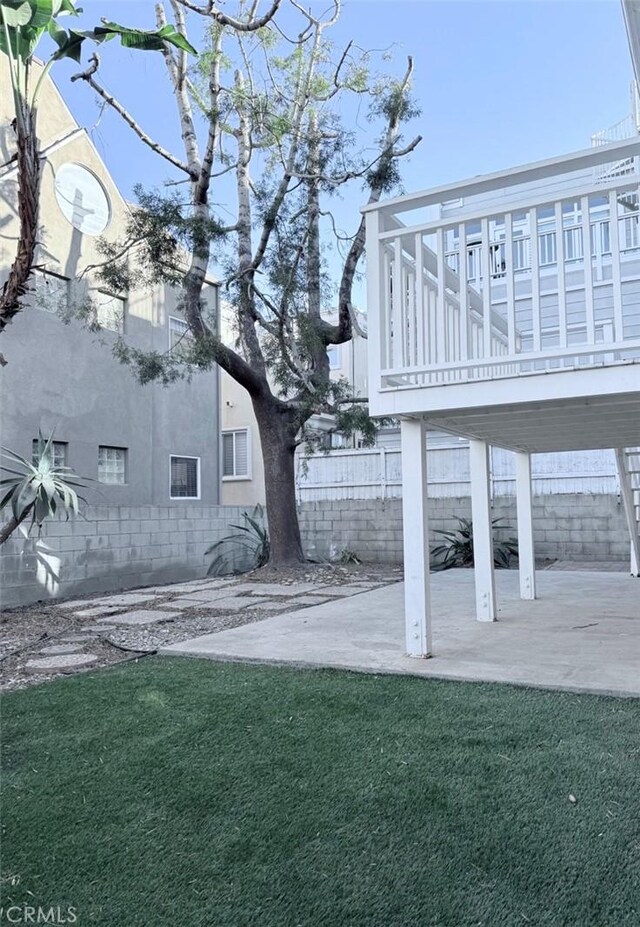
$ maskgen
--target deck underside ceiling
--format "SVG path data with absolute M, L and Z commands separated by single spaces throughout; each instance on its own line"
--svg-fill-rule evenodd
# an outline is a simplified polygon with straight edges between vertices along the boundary
M 524 450 L 534 453 L 640 446 L 640 392 L 610 396 L 562 400 L 540 403 L 521 403 L 509 406 L 477 408 L 464 411 L 425 416 L 430 429 L 449 432 L 460 436 L 485 440 L 491 444 L 515 450 Z

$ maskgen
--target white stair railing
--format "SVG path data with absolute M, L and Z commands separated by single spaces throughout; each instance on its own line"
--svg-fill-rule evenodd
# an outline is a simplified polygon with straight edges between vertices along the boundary
M 616 448 L 616 456 L 621 493 L 631 541 L 631 560 L 630 569 L 631 575 L 636 577 L 640 576 L 640 447 Z

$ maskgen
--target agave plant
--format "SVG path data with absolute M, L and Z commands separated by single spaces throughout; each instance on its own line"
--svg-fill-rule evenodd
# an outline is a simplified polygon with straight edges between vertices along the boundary
M 2 448 L 3 456 L 12 462 L 13 466 L 0 465 L 0 470 L 12 475 L 0 481 L 4 495 L 0 501 L 0 512 L 10 506 L 12 517 L 0 531 L 0 544 L 4 543 L 17 527 L 28 518 L 32 519 L 30 530 L 35 526 L 41 529 L 43 522 L 60 510 L 68 517 L 79 512 L 79 498 L 75 488 L 86 485 L 70 467 L 55 466 L 53 458 L 53 432 L 47 440 L 39 431 L 37 447 L 32 463 L 9 449 Z
M 218 552 L 208 569 L 207 575 L 220 575 L 227 573 L 240 571 L 232 569 L 232 561 L 236 559 L 236 555 L 241 552 L 250 556 L 250 564 L 246 570 L 258 568 L 264 566 L 268 563 L 270 555 L 270 544 L 268 530 L 264 523 L 264 511 L 262 506 L 257 504 L 251 515 L 247 512 L 242 513 L 244 524 L 233 524 L 229 527 L 236 529 L 239 533 L 226 536 L 207 549 L 205 556 Z
M 446 538 L 445 542 L 431 549 L 432 570 L 444 570 L 456 567 L 470 567 L 474 565 L 473 533 L 473 525 L 470 519 L 458 518 L 458 528 L 454 531 L 438 531 L 434 532 Z M 509 569 L 511 558 L 518 556 L 517 538 L 499 539 L 494 538 L 493 548 L 494 556 L 494 565 L 499 568 Z M 502 524 L 502 519 L 497 518 L 492 521 L 493 530 L 511 530 L 510 526 Z

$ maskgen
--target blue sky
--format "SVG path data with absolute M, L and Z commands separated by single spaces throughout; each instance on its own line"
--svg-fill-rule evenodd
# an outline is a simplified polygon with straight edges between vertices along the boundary
M 423 111 L 413 128 L 425 137 L 418 150 L 403 167 L 404 188 L 416 190 L 589 146 L 590 134 L 627 116 L 632 70 L 619 0 L 504 0 L 489 2 L 482 0 L 346 0 L 341 20 L 331 33 L 335 42 L 342 45 L 351 39 L 364 48 L 381 49 L 392 47 L 395 71 L 403 71 L 407 53 L 415 60 L 414 91 Z M 130 196 L 134 183 L 159 184 L 171 174 L 168 165 L 143 146 L 113 112 L 100 115 L 93 93 L 83 82 L 72 84 L 67 79 L 78 67 L 65 61 L 57 69 L 57 82 L 79 122 L 87 127 L 124 195 Z M 160 56 L 130 52 L 112 43 L 102 50 L 101 80 L 136 115 L 148 133 L 180 152 L 177 124 Z M 92 0 L 84 3 L 83 25 L 104 17 L 147 28 L 154 27 L 152 0 Z M 344 228 L 356 222 L 362 193 L 354 189 L 339 207 Z
M 620 3 L 615 0 L 502 0 L 491 2 L 480 0 L 346 0 L 341 20 L 332 33 L 336 43 L 354 38 L 363 48 L 392 48 L 399 70 L 407 53 L 415 58 L 415 92 L 424 112 L 415 125 L 425 140 L 404 171 L 407 188 L 430 186 L 587 146 L 591 133 L 627 115 L 631 67 Z M 113 45 L 103 48 L 101 74 L 107 86 L 138 116 L 148 130 L 166 140 L 174 139 L 162 66 L 158 56 L 130 52 Z M 93 136 L 117 182 L 127 194 L 138 179 L 161 181 L 166 174 L 165 165 L 143 147 L 113 115 L 104 115 Z M 84 3 L 84 22 L 106 17 L 141 26 L 153 27 L 152 0 L 92 0 Z M 66 63 L 57 70 L 57 80 L 76 117 L 88 128 L 96 122 L 98 110 L 87 86 L 68 83 L 67 76 L 77 68 Z

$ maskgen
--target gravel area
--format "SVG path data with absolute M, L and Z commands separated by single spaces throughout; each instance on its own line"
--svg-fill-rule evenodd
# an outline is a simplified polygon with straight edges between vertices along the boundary
M 402 571 L 385 565 L 307 565 L 299 569 L 284 571 L 260 570 L 234 578 L 212 578 L 130 590 L 123 593 L 101 594 L 51 604 L 41 603 L 4 612 L 0 619 L 0 690 L 11 690 L 45 682 L 62 675 L 92 671 L 123 661 L 141 658 L 168 644 L 262 620 L 280 612 L 291 611 L 339 597 L 341 585 L 345 596 L 402 580 Z M 60 647 L 71 642 L 73 652 L 95 655 L 98 659 L 87 668 L 70 668 L 63 673 L 35 674 L 27 669 L 27 663 L 42 656 L 41 651 L 52 646 Z M 171 616 L 151 624 L 110 624 L 105 619 L 141 609 Z M 191 605 L 185 604 L 189 595 L 206 592 L 206 601 L 193 600 Z M 179 598 L 181 602 L 177 614 L 171 603 Z

